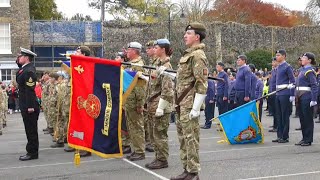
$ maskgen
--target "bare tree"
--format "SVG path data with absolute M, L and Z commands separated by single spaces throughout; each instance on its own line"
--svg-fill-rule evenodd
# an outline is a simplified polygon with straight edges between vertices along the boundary
M 320 23 L 320 0 L 310 0 L 307 5 L 306 9 L 305 10 L 308 14 L 312 21 L 317 25 L 319 25 Z
M 181 0 L 181 4 L 184 9 L 184 11 L 188 18 L 192 21 L 198 21 L 202 19 L 203 15 L 207 12 L 213 7 L 215 0 Z

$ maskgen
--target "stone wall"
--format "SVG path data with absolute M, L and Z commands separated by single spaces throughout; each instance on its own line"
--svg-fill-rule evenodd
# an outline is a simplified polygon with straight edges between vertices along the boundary
M 255 49 L 262 49 L 269 50 L 273 52 L 278 49 L 283 48 L 288 50 L 288 60 L 294 60 L 304 52 L 299 52 L 300 48 L 308 44 L 311 40 L 320 35 L 320 26 L 302 26 L 291 28 L 269 27 L 265 27 L 258 25 L 245 25 L 231 22 L 227 23 L 215 22 L 214 23 L 206 24 L 208 30 L 206 39 L 204 42 L 206 45 L 206 53 L 211 67 L 214 67 L 215 61 L 221 61 L 233 65 L 237 56 L 239 53 L 243 54 Z M 136 41 L 144 44 L 149 40 L 161 38 L 165 37 L 168 32 L 168 23 L 166 22 L 155 24 L 132 24 L 120 22 L 106 22 L 104 25 L 104 31 L 105 53 L 106 57 L 113 58 L 115 53 L 120 50 L 129 42 Z M 171 29 L 171 43 L 174 50 L 173 59 L 173 65 L 176 65 L 178 60 L 185 48 L 183 40 L 184 30 L 188 22 L 182 23 L 173 22 Z
M 29 4 L 29 0 L 11 0 L 11 7 L 5 8 L 7 7 L 0 7 L 0 23 L 10 23 L 11 37 L 11 48 L 12 54 L 5 54 L 7 55 L 0 54 L 0 60 L 10 60 L 15 59 L 16 56 L 19 51 L 19 47 L 31 48 L 30 47 L 29 37 L 30 33 L 30 29 L 29 22 L 30 24 Z

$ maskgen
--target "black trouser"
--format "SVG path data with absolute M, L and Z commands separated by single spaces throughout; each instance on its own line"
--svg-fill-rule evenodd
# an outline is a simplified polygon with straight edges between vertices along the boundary
M 39 147 L 38 130 L 38 124 L 39 110 L 34 111 L 36 112 L 30 113 L 29 113 L 25 110 L 21 111 L 21 112 L 25 128 L 26 135 L 27 137 L 27 141 L 26 150 L 28 155 L 34 155 L 38 154 Z
M 217 95 L 217 104 L 219 115 L 220 115 L 228 111 L 228 102 L 227 100 L 223 100 L 223 95 Z
M 230 100 L 230 102 L 228 104 L 228 111 L 232 110 L 236 108 L 236 105 L 234 100 Z
M 207 127 L 211 127 L 212 121 L 213 117 L 214 119 L 215 104 L 216 103 L 206 103 L 205 110 L 205 120 L 206 118 L 205 126 Z
M 276 95 L 272 95 L 268 97 L 269 103 L 269 108 L 270 112 L 273 116 L 273 128 L 276 129 L 277 129 L 278 125 L 278 123 L 275 112 L 276 104 L 275 105 L 276 99 Z
M 262 120 L 262 115 L 263 109 L 262 111 L 263 103 L 263 99 L 259 100 L 259 117 L 260 123 Z
M 278 127 L 277 134 L 278 138 L 284 139 L 285 140 L 289 138 L 289 134 L 290 120 L 289 120 L 292 109 L 292 105 L 290 101 L 289 100 L 290 96 L 288 95 L 277 95 L 276 98 L 275 104 L 276 109 L 275 110 L 276 114 L 276 118 L 278 122 Z
M 311 99 L 303 100 L 300 99 L 298 103 L 299 113 L 300 111 L 299 115 L 301 126 L 303 139 L 301 139 L 305 142 L 310 143 L 308 142 L 313 142 L 314 123 L 313 118 L 313 110 L 314 108 L 310 106 Z
M 237 91 L 235 95 L 236 107 L 238 107 L 247 103 L 248 102 L 244 101 L 245 94 L 244 90 L 243 92 L 241 91 Z

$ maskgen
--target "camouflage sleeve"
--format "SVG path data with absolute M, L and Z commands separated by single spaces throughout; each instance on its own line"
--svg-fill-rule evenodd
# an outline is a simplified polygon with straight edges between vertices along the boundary
M 3 91 L 0 89 L 0 109 L 5 109 L 5 100 L 4 99 Z M 1 87 L 0 87 L 1 88 Z
M 136 86 L 133 91 L 134 91 L 136 99 L 136 106 L 139 107 L 143 107 L 145 103 L 145 95 L 146 95 L 145 91 L 145 87 L 141 86 Z
M 169 103 L 173 103 L 173 99 L 174 93 L 173 88 L 174 88 L 172 80 L 169 76 L 161 76 L 161 90 L 162 88 L 160 98 L 161 98 L 169 102 Z M 171 65 L 168 63 L 164 64 L 165 67 L 167 67 L 167 69 L 172 69 Z
M 195 55 L 193 57 L 192 65 L 193 73 L 195 80 L 195 92 L 199 94 L 206 94 L 208 85 L 207 83 L 208 75 L 207 60 L 204 54 L 204 53 L 199 52 L 201 53 L 195 53 Z

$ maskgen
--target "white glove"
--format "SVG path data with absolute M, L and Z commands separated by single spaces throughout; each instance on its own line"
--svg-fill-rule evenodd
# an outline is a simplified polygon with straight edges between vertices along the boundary
M 158 117 L 163 116 L 164 114 L 164 110 L 169 104 L 169 102 L 161 98 L 160 98 L 158 106 L 156 110 L 155 116 Z
M 146 76 L 142 74 L 143 73 L 139 71 L 138 73 L 137 73 L 139 78 L 146 80 L 144 81 L 149 81 L 149 77 Z
M 317 105 L 317 101 L 311 101 L 310 103 L 310 107 L 312 107 L 316 105 Z
M 295 85 L 291 83 L 292 84 L 288 84 L 287 89 L 291 89 L 295 88 Z
M 192 109 L 189 115 L 189 119 L 191 120 L 195 118 L 200 116 L 200 110 L 201 106 L 205 99 L 206 95 L 204 94 L 200 94 L 196 93 L 195 98 L 194 100 Z
M 156 71 L 158 75 L 159 76 L 163 74 L 167 68 L 168 67 L 162 66 L 161 66 L 157 68 Z
M 164 70 L 163 75 L 165 75 L 169 77 L 173 80 L 176 78 L 176 74 L 174 73 L 170 73 L 165 71 Z
M 294 102 L 295 100 L 295 96 L 290 96 L 289 100 L 290 102 Z

